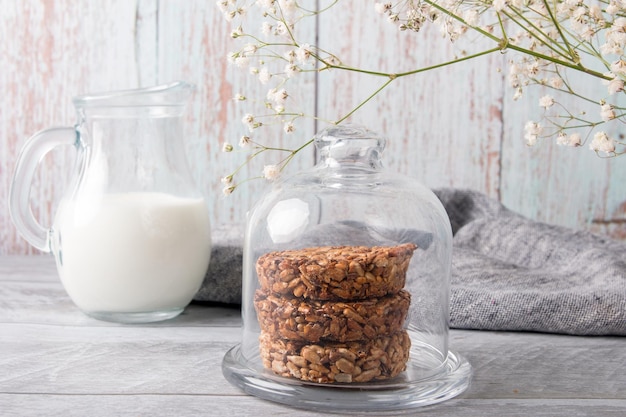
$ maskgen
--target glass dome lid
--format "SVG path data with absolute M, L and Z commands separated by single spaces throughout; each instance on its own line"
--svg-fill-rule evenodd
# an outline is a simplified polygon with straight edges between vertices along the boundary
M 277 183 L 252 209 L 248 217 L 244 250 L 242 305 L 243 330 L 242 343 L 230 350 L 224 358 L 223 371 L 228 380 L 245 391 L 263 398 L 303 408 L 332 411 L 381 411 L 418 407 L 452 398 L 467 389 L 471 376 L 471 367 L 465 358 L 448 350 L 449 284 L 452 247 L 451 225 L 443 206 L 433 192 L 415 180 L 385 170 L 381 161 L 386 140 L 363 126 L 335 126 L 322 131 L 314 138 L 320 160 L 314 167 Z

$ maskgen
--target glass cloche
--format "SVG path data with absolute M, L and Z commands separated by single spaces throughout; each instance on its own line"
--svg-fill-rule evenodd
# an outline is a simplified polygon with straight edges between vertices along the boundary
M 314 137 L 320 161 L 315 167 L 278 183 L 258 202 L 248 216 L 244 249 L 242 303 L 243 341 L 226 353 L 223 364 L 224 375 L 232 384 L 258 397 L 302 408 L 331 411 L 384 411 L 411 408 L 443 401 L 462 393 L 470 383 L 471 366 L 464 358 L 448 349 L 449 309 L 449 286 L 452 246 L 451 226 L 444 208 L 433 192 L 412 179 L 385 171 L 381 159 L 386 140 L 364 127 L 349 125 L 328 128 Z

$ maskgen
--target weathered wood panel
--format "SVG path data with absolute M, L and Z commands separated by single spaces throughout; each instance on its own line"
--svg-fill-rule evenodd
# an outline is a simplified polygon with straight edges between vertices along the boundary
M 249 135 L 253 140 L 269 146 L 293 148 L 309 139 L 314 134 L 314 122 L 310 120 L 299 126 L 299 130 L 291 136 L 284 135 L 281 125 L 263 127 L 252 133 L 241 121 L 246 113 L 259 114 L 250 109 L 260 109 L 233 100 L 236 94 L 242 94 L 251 98 L 264 99 L 271 84 L 263 85 L 254 77 L 249 74 L 248 68 L 239 68 L 227 62 L 226 58 L 229 52 L 238 50 L 250 41 L 234 41 L 229 35 L 239 24 L 226 21 L 213 2 L 195 0 L 182 2 L 162 1 L 159 6 L 158 78 L 163 81 L 173 79 L 185 79 L 197 85 L 198 90 L 188 116 L 189 134 L 187 140 L 187 149 L 192 171 L 202 190 L 206 192 L 210 202 L 211 217 L 214 224 L 245 221 L 246 213 L 269 185 L 264 179 L 250 181 L 240 186 L 233 194 L 224 199 L 220 178 L 232 173 L 244 161 L 249 153 L 238 148 L 239 137 Z M 314 76 L 292 79 L 289 100 L 304 103 L 303 112 L 314 115 L 314 100 L 309 99 L 315 95 Z M 243 168 L 235 178 L 236 182 L 262 175 L 264 163 L 277 163 L 278 155 L 256 158 L 254 162 Z M 289 173 L 309 166 L 313 163 L 312 149 L 297 158 L 289 168 Z M 258 34 L 263 17 L 246 19 L 246 27 Z M 223 153 L 220 148 L 225 141 L 236 147 L 233 153 Z M 307 33 L 314 33 L 313 21 L 302 27 Z M 250 63 L 256 67 L 256 61 Z
M 225 140 L 236 145 L 241 135 L 248 133 L 240 120 L 247 110 L 230 99 L 237 93 L 264 98 L 267 86 L 262 86 L 245 72 L 227 64 L 225 55 L 237 47 L 229 35 L 231 28 L 212 1 L 107 0 L 100 2 L 76 2 L 68 0 L 0 0 L 0 92 L 0 193 L 6 197 L 17 151 L 28 136 L 45 127 L 74 124 L 75 117 L 70 98 L 81 93 L 151 85 L 182 78 L 199 86 L 187 116 L 185 145 L 194 177 L 209 200 L 213 224 L 243 221 L 248 210 L 268 184 L 261 180 L 244 184 L 229 198 L 222 198 L 220 177 L 231 172 L 245 160 L 245 153 L 223 154 L 220 147 Z M 385 158 L 388 168 L 409 175 L 432 187 L 450 186 L 474 188 L 502 201 L 510 208 L 535 219 L 624 237 L 626 224 L 626 165 L 623 158 L 609 161 L 599 159 L 586 149 L 562 149 L 553 145 L 530 149 L 524 145 L 523 126 L 536 110 L 536 98 L 514 103 L 504 75 L 495 70 L 504 66 L 506 58 L 498 53 L 435 71 L 396 80 L 357 114 L 353 121 L 366 124 L 390 138 Z M 321 45 L 338 54 L 347 64 L 388 71 L 400 71 L 440 62 L 459 52 L 431 30 L 414 34 L 402 33 L 374 12 L 372 5 L 353 0 L 345 0 L 339 7 L 300 27 L 309 40 L 318 36 Z M 318 86 L 314 77 L 302 77 L 292 90 L 293 98 L 304 104 L 304 112 L 332 119 L 344 114 L 383 83 L 384 79 L 336 71 L 320 74 Z M 73 160 L 72 152 L 61 151 L 46 159 L 32 189 L 33 210 L 43 224 L 49 224 Z M 16 233 L 10 221 L 5 198 L 0 199 L 0 254 L 35 253 Z M 316 124 L 309 120 L 290 138 L 279 129 L 256 132 L 255 139 L 268 144 L 293 146 L 311 137 Z M 291 172 L 313 164 L 313 154 L 310 148 L 290 166 Z M 243 169 L 240 178 L 258 176 L 268 159 Z M 248 23 L 260 25 L 261 17 Z
M 17 152 L 26 138 L 41 129 L 59 125 L 71 125 L 76 121 L 71 98 L 77 94 L 138 86 L 135 27 L 137 15 L 137 3 L 133 1 L 78 2 L 67 0 L 49 0 L 27 1 L 1 0 L 0 5 L 0 60 L 2 66 L 0 73 L 0 192 L 2 196 L 0 210 L 0 253 L 35 253 L 24 240 L 18 237 L 9 219 L 6 198 Z M 53 208 L 59 198 L 67 177 L 66 173 L 73 163 L 73 155 L 60 151 L 46 159 L 34 182 L 32 190 L 33 211 L 43 224 L 51 225 Z
M 397 79 L 355 115 L 354 121 L 365 124 L 389 137 L 385 159 L 389 169 L 411 176 L 431 187 L 451 186 L 475 188 L 497 198 L 500 190 L 500 157 L 502 76 L 495 71 L 501 58 L 496 54 L 471 61 Z M 371 3 L 366 8 L 359 1 L 347 1 L 335 11 L 320 18 L 320 43 L 336 53 L 346 65 L 393 73 L 408 71 L 449 61 L 460 51 L 443 39 L 434 26 L 426 27 L 419 33 L 401 32 L 383 16 L 376 14 Z M 387 80 L 383 78 L 338 71 L 333 77 L 320 76 L 320 113 L 326 117 L 346 113 Z

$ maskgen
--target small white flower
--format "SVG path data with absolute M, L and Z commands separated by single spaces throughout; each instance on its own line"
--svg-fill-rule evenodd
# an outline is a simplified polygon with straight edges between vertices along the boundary
M 243 135 L 240 139 L 238 144 L 240 148 L 246 148 L 250 146 L 252 142 L 250 137 L 246 135 Z
M 471 26 L 475 26 L 478 24 L 479 16 L 479 12 L 475 9 L 469 9 L 464 12 L 463 17 L 467 25 Z
M 234 61 L 235 65 L 239 68 L 244 68 L 248 66 L 249 62 L 249 58 L 245 56 L 240 56 L 242 55 L 238 56 L 234 59 Z
M 261 69 L 258 74 L 259 82 L 260 80 L 261 84 L 267 84 L 271 78 L 271 74 L 270 74 L 268 69 L 264 67 L 264 68 Z
M 308 63 L 310 61 L 311 55 L 311 48 L 309 44 L 303 44 L 295 52 L 298 62 L 303 65 Z
M 596 152 L 603 152 L 608 155 L 615 152 L 615 144 L 613 139 L 609 137 L 606 133 L 601 131 L 596 133 L 590 145 L 590 149 Z
M 234 39 L 239 37 L 243 35 L 243 30 L 241 26 L 240 26 L 231 32 L 230 36 Z
M 534 61 L 529 64 L 526 65 L 525 70 L 528 75 L 531 76 L 537 75 L 539 71 L 539 62 L 535 61 Z
M 228 9 L 228 1 L 226 0 L 219 0 L 217 1 L 216 2 L 216 6 L 221 10 L 219 11 L 223 13 L 226 12 Z
M 228 196 L 232 194 L 235 188 L 235 186 L 231 185 L 224 187 L 222 191 L 224 196 Z
M 284 22 L 280 21 L 279 21 L 276 26 L 275 29 L 275 34 L 280 35 L 287 35 L 289 32 Z
M 557 145 L 562 146 L 567 145 L 568 143 L 568 138 L 567 134 L 561 131 L 561 132 L 558 133 L 556 140 Z
M 273 27 L 269 22 L 265 21 L 262 23 L 261 30 L 262 34 L 268 36 L 266 35 L 270 35 L 272 32 Z
M 608 82 L 608 91 L 610 95 L 612 95 L 618 92 L 620 92 L 624 90 L 624 81 L 617 77 L 612 79 L 612 80 Z
M 288 78 L 292 78 L 294 75 L 300 71 L 300 68 L 295 65 L 296 64 L 291 63 L 287 63 L 285 66 L 284 71 L 285 74 Z
M 559 77 L 554 77 L 550 79 L 550 84 L 553 88 L 557 89 L 561 89 L 564 85 L 563 79 Z
M 619 8 L 616 4 L 612 2 L 609 6 L 606 7 L 606 13 L 612 16 L 616 15 L 619 12 Z
M 554 104 L 555 103 L 553 98 L 549 95 L 544 95 L 546 96 L 541 97 L 539 101 L 539 106 L 544 108 L 546 109 L 553 106 Z
M 227 186 L 232 184 L 233 180 L 233 176 L 231 175 L 226 176 L 221 178 L 221 183 Z
M 577 147 L 582 145 L 582 142 L 580 134 L 576 133 L 572 133 L 574 134 L 569 135 L 567 145 L 573 147 Z
M 619 59 L 619 60 L 613 62 L 610 66 L 611 72 L 616 75 L 626 75 L 626 63 L 623 59 Z
M 601 105 L 601 110 L 600 112 L 602 120 L 607 121 L 611 120 L 616 118 L 616 113 L 615 115 L 614 107 L 610 104 L 605 103 Z
M 245 45 L 242 51 L 243 51 L 244 55 L 248 56 L 253 54 L 258 50 L 258 46 L 255 44 L 249 43 Z
M 224 142 L 222 146 L 222 151 L 225 152 L 231 152 L 233 151 L 233 147 L 230 143 L 226 142 Z
M 283 130 L 284 128 L 285 133 L 290 134 L 288 133 L 292 133 L 295 131 L 295 127 L 293 123 L 291 122 L 286 122 L 284 125 Z
M 280 105 L 284 104 L 286 100 L 289 96 L 285 89 L 282 89 L 278 90 L 274 88 L 271 88 L 266 95 L 266 99 L 270 100 L 276 104 Z
M 276 165 L 265 165 L 263 169 L 263 175 L 267 180 L 272 181 L 276 180 L 280 175 L 280 170 L 278 166 Z
M 242 119 L 242 123 L 247 126 L 250 131 L 252 131 L 255 127 L 256 126 L 255 117 L 251 114 L 247 113 Z
M 392 9 L 392 4 L 388 2 L 382 3 L 383 2 L 378 2 L 374 4 L 375 10 L 375 11 L 380 14 L 383 14 Z
M 527 145 L 531 146 L 535 145 L 537 141 L 539 136 L 542 132 L 543 128 L 540 124 L 532 121 L 528 121 L 525 126 L 525 133 L 526 131 L 525 137 Z
M 291 49 L 289 50 L 283 54 L 284 58 L 290 63 L 293 63 L 296 59 L 297 55 L 296 50 Z
M 279 5 L 281 9 L 284 14 L 291 15 L 297 11 L 297 4 L 295 0 L 279 0 Z
M 267 9 L 273 8 L 272 7 L 274 6 L 275 0 L 257 0 L 256 4 L 262 8 Z
M 234 101 L 245 101 L 246 99 L 246 97 L 244 95 L 240 94 L 235 94 L 235 96 L 233 98 Z
M 501 11 L 508 6 L 508 1 L 506 0 L 494 0 L 493 2 L 493 6 L 496 11 Z

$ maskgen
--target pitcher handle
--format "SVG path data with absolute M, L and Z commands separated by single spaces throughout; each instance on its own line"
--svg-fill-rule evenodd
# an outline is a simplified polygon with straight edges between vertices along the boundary
M 35 218 L 30 206 L 30 194 L 34 173 L 46 154 L 56 147 L 63 145 L 76 145 L 78 131 L 73 127 L 55 127 L 40 131 L 28 139 L 18 156 L 9 194 L 9 209 L 12 220 L 18 232 L 34 247 L 45 252 L 51 252 L 51 230 L 43 227 Z

